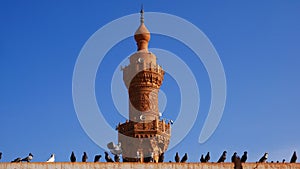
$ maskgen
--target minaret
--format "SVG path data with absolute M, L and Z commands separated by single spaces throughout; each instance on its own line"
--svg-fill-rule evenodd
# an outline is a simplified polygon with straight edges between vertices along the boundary
M 123 69 L 123 80 L 128 90 L 129 98 L 129 121 L 118 125 L 117 129 L 119 133 L 118 138 L 121 143 L 123 152 L 122 156 L 124 161 L 135 161 L 148 162 L 152 157 L 156 162 L 160 154 L 166 151 L 168 146 L 171 133 L 171 127 L 169 123 L 167 124 L 162 120 L 159 119 L 158 99 L 158 93 L 164 77 L 164 70 L 157 63 L 156 55 L 148 51 L 148 45 L 150 38 L 150 33 L 144 23 L 144 12 L 142 8 L 141 12 L 140 25 L 134 35 L 137 46 L 137 52 L 130 56 L 130 64 Z

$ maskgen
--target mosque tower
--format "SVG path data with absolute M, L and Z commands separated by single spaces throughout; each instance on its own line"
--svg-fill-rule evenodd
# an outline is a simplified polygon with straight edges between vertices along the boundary
M 123 161 L 136 162 L 148 162 L 152 160 L 156 162 L 158 161 L 160 155 L 166 151 L 168 147 L 171 134 L 171 124 L 167 123 L 163 120 L 160 120 L 160 114 L 158 106 L 158 93 L 164 77 L 164 70 L 157 63 L 156 56 L 148 50 L 148 43 L 150 39 L 150 33 L 144 23 L 144 12 L 142 8 L 141 12 L 140 25 L 134 34 L 134 38 L 137 44 L 137 52 L 130 56 L 130 64 L 123 68 L 123 80 L 128 90 L 129 98 L 129 120 L 117 126 L 118 134 L 118 140 L 121 144 L 122 150 Z

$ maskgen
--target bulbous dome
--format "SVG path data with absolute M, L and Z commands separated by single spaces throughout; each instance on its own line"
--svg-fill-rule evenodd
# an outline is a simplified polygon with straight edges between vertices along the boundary
M 134 35 L 135 40 L 137 44 L 138 48 L 137 50 L 139 51 L 140 50 L 148 50 L 148 43 L 150 39 L 150 33 L 148 29 L 146 27 L 144 23 L 144 15 L 143 17 L 144 12 L 145 11 L 141 10 L 141 14 L 140 25 L 136 31 Z
M 137 30 L 136 31 L 134 35 L 135 40 L 137 43 L 142 40 L 144 40 L 148 42 L 150 39 L 150 33 L 149 31 L 144 24 L 145 23 L 141 23 L 141 24 Z

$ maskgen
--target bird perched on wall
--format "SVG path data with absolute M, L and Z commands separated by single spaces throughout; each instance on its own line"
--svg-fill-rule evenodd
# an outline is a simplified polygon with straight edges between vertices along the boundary
M 55 154 L 51 154 L 50 158 L 45 162 L 55 162 Z
M 72 152 L 70 158 L 71 163 L 72 162 L 76 162 L 76 157 L 73 151 Z
M 105 160 L 108 162 L 114 162 L 109 155 L 108 152 L 105 152 Z
M 247 151 L 244 151 L 244 153 L 241 159 L 242 164 L 243 163 L 246 162 L 247 158 Z
M 185 153 L 185 154 L 182 158 L 180 162 L 183 163 L 185 163 L 187 161 L 188 157 L 187 153 Z
M 233 162 L 234 163 L 237 157 L 237 153 L 235 151 L 233 155 L 231 158 L 231 162 Z
M 21 161 L 30 162 L 33 158 L 33 156 L 30 152 L 29 155 L 21 160 Z
M 226 153 L 228 152 L 224 151 L 218 161 L 218 163 L 224 162 L 226 159 Z
M 284 159 L 283 158 L 282 163 L 285 163 L 286 160 Z
M 122 154 L 121 143 L 120 141 L 116 146 L 113 142 L 111 142 L 107 144 L 107 146 L 110 151 L 113 155 L 117 155 L 115 154 L 119 155 Z
M 204 155 L 202 153 L 200 160 L 201 163 L 205 163 L 206 162 L 204 158 Z
M 296 151 L 295 150 L 291 158 L 290 163 L 295 163 L 297 159 Z
M 158 162 L 164 162 L 164 152 L 160 154 L 159 157 Z
M 262 163 L 266 162 L 266 161 L 268 157 L 268 153 L 266 152 L 263 157 L 260 158 L 259 162 Z
M 208 151 L 205 157 L 205 162 L 209 162 L 210 158 L 210 153 Z
M 17 162 L 21 162 L 22 159 L 19 157 L 17 158 L 10 162 L 14 163 Z
M 82 162 L 87 162 L 88 157 L 86 152 L 84 152 L 82 158 Z
M 180 157 L 177 151 L 175 157 L 175 162 L 180 162 Z
M 2 152 L 0 152 L 0 161 L 2 158 Z
M 95 155 L 94 160 L 94 162 L 99 162 L 99 161 L 102 156 L 103 155 Z
M 234 158 L 234 169 L 243 169 L 240 157 L 239 156 L 236 156 L 235 160 Z
M 114 154 L 114 161 L 116 162 L 120 162 L 120 156 L 116 154 L 115 156 Z

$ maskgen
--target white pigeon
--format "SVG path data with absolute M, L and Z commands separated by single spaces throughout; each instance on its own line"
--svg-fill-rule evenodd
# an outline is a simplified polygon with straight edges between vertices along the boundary
M 107 144 L 107 146 L 112 154 L 114 155 L 118 155 L 122 154 L 121 143 L 120 141 L 118 144 L 119 145 L 116 145 L 112 142 L 111 142 Z
M 51 154 L 50 158 L 45 162 L 55 162 L 55 154 Z

